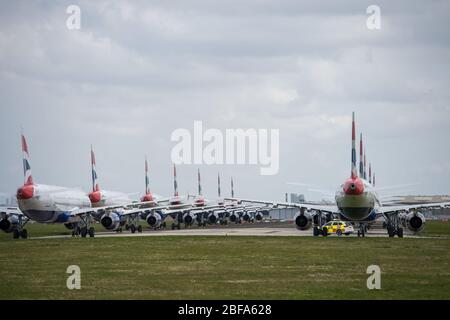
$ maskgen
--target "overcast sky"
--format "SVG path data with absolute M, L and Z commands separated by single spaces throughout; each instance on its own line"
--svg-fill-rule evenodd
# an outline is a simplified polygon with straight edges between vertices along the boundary
M 221 171 L 224 193 L 229 194 L 229 178 L 234 175 L 236 195 L 264 199 L 282 199 L 285 192 L 306 193 L 309 199 L 323 196 L 285 182 L 310 184 L 317 188 L 333 190 L 350 175 L 351 111 L 356 112 L 358 134 L 362 130 L 366 143 L 368 160 L 373 164 L 379 187 L 407 183 L 420 183 L 406 191 L 415 194 L 450 194 L 450 188 L 450 18 L 450 1 L 347 1 L 341 5 L 336 1 L 204 1 L 0 1 L 0 192 L 13 193 L 23 182 L 20 137 L 21 126 L 28 138 L 34 182 L 90 189 L 90 145 L 94 144 L 100 185 L 102 189 L 142 193 L 144 189 L 144 154 L 149 155 L 151 190 L 160 195 L 172 194 L 171 133 L 178 128 L 193 130 L 194 120 L 202 120 L 205 128 L 259 128 L 280 130 L 280 170 L 276 176 L 260 176 L 260 165 L 201 165 L 204 194 L 215 198 L 217 173 Z M 195 192 L 197 165 L 182 165 L 178 167 L 180 192 Z M 68 30 L 66 8 L 72 3 L 81 7 L 81 30 Z M 366 9 L 371 3 L 381 7 L 381 30 L 368 30 Z

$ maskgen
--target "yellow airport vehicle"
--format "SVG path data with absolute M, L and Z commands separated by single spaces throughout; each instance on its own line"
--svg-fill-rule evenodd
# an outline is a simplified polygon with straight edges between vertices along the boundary
M 329 222 L 322 226 L 322 236 L 326 236 L 330 234 L 337 234 L 335 235 L 340 236 L 343 234 L 347 235 L 347 236 L 353 233 L 354 232 L 354 228 L 353 227 L 350 223 L 343 221 L 338 220 L 334 220 Z

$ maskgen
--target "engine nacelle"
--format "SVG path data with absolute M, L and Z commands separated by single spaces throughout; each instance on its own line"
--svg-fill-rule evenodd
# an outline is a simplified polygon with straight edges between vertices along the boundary
M 242 214 L 242 218 L 245 222 L 249 222 L 251 221 L 253 216 L 255 213 L 255 211 L 245 211 L 243 215 Z
M 3 231 L 7 233 L 11 232 L 16 228 L 19 223 L 19 218 L 15 215 L 9 215 L 4 218 L 0 220 L 0 229 Z
M 241 211 L 234 211 L 230 214 L 229 219 L 232 223 L 239 223 L 240 221 L 240 214 L 243 212 Z
M 120 217 L 117 213 L 113 212 L 109 212 L 111 213 L 107 213 L 102 216 L 100 221 L 103 227 L 108 230 L 115 230 L 120 227 L 121 221 Z
M 426 219 L 425 218 L 423 214 L 419 212 L 413 213 L 415 212 L 410 212 L 412 213 L 407 214 L 405 218 L 404 219 L 404 224 L 409 230 L 413 232 L 417 232 L 421 231 L 424 227 Z
M 207 221 L 209 224 L 213 224 L 217 223 L 217 222 L 219 219 L 219 215 L 218 213 L 213 211 L 214 212 L 210 212 L 207 217 Z
M 149 216 L 146 217 L 146 221 L 151 227 L 156 228 L 160 226 L 162 222 L 162 218 L 160 214 L 157 212 L 153 212 L 147 215 Z
M 183 215 L 183 221 L 186 225 L 190 225 L 193 224 L 196 219 L 196 215 L 192 212 L 188 212 Z
M 297 228 L 297 229 L 302 230 L 306 230 L 312 227 L 313 218 L 312 215 L 308 212 L 304 211 L 306 212 L 301 212 L 297 213 L 294 217 L 294 221 Z
M 263 211 L 257 210 L 254 216 L 254 217 L 256 221 L 260 221 L 263 220 Z

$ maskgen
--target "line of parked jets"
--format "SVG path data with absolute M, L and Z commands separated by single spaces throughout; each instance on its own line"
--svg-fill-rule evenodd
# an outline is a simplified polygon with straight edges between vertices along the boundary
M 16 192 L 18 207 L 11 207 L 0 209 L 0 229 L 8 233 L 13 233 L 14 238 L 28 238 L 28 233 L 24 226 L 31 220 L 40 223 L 57 223 L 62 224 L 72 231 L 73 236 L 94 237 L 95 233 L 93 221 L 100 222 L 105 229 L 120 232 L 124 229 L 129 230 L 133 233 L 143 231 L 139 219 L 144 219 L 152 229 L 165 228 L 168 217 L 172 220 L 172 229 L 180 229 L 183 223 L 186 227 L 193 225 L 204 226 L 208 224 L 221 224 L 262 221 L 264 216 L 268 216 L 269 206 L 265 205 L 244 205 L 238 201 L 232 200 L 226 201 L 221 196 L 220 175 L 218 175 L 218 199 L 210 201 L 204 198 L 202 194 L 200 170 L 198 170 L 198 195 L 191 201 L 191 196 L 180 196 L 178 190 L 176 166 L 173 166 L 174 192 L 172 197 L 158 199 L 150 192 L 148 162 L 145 157 L 145 192 L 139 201 L 133 201 L 128 194 L 120 192 L 104 190 L 100 188 L 97 172 L 95 155 L 91 145 L 92 191 L 87 194 L 80 189 L 40 184 L 35 183 L 32 175 L 27 141 L 23 133 L 21 138 L 23 155 L 24 183 Z M 231 177 L 231 196 L 234 197 L 234 185 Z
M 351 174 L 338 188 L 335 194 L 335 204 L 299 203 L 278 202 L 237 198 L 234 194 L 233 180 L 231 178 L 231 198 L 221 198 L 220 177 L 218 175 L 218 200 L 207 201 L 202 195 L 200 175 L 198 171 L 198 194 L 191 202 L 189 197 L 181 197 L 178 192 L 176 168 L 174 164 L 174 195 L 166 199 L 156 199 L 150 191 L 147 158 L 145 162 L 145 193 L 139 202 L 133 202 L 127 194 L 103 190 L 99 186 L 94 152 L 91 147 L 92 181 L 92 191 L 88 194 L 78 189 L 35 184 L 32 176 L 27 142 L 23 134 L 22 141 L 24 176 L 24 185 L 17 190 L 18 208 L 6 208 L 1 212 L 0 229 L 7 232 L 12 232 L 15 238 L 27 238 L 27 232 L 24 226 L 30 220 L 42 223 L 62 223 L 76 235 L 93 237 L 95 232 L 91 222 L 96 219 L 108 230 L 122 231 L 123 226 L 133 232 L 143 232 L 138 219 L 145 219 L 150 226 L 155 229 L 165 227 L 167 218 L 173 219 L 172 229 L 179 229 L 182 223 L 187 226 L 197 223 L 201 227 L 208 223 L 213 224 L 239 223 L 243 221 L 261 221 L 273 207 L 286 208 L 297 208 L 298 212 L 293 219 L 297 228 L 301 230 L 313 229 L 313 236 L 328 235 L 323 225 L 332 219 L 337 219 L 347 221 L 358 227 L 358 236 L 364 237 L 368 227 L 381 217 L 384 221 L 389 237 L 403 237 L 403 228 L 407 228 L 413 232 L 419 232 L 424 228 L 425 219 L 421 211 L 425 209 L 430 210 L 450 207 L 450 202 L 422 203 L 411 205 L 384 205 L 378 195 L 379 188 L 375 187 L 375 177 L 369 163 L 369 174 L 366 173 L 366 157 L 363 151 L 362 134 L 360 136 L 360 160 L 358 173 L 356 161 L 356 140 L 355 117 L 354 112 L 352 116 L 351 147 Z

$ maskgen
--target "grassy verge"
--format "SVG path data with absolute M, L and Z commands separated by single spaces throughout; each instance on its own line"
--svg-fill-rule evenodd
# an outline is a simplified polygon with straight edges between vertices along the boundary
M 330 238 L 294 237 L 134 237 L 82 239 L 78 238 L 37 240 L 0 241 L 0 299 L 331 299 L 450 299 L 450 240 L 446 239 Z M 379 265 L 382 271 L 382 290 L 367 290 L 366 285 L 366 268 L 372 264 Z M 66 285 L 66 267 L 74 264 L 81 267 L 82 290 L 67 290 Z

